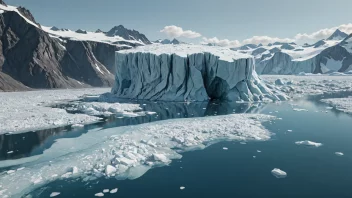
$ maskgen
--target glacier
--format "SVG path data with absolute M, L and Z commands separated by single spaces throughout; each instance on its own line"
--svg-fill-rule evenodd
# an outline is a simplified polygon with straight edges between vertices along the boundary
M 181 44 L 179 45 L 170 45 L 152 44 L 154 45 L 143 46 L 128 50 L 120 51 L 116 52 L 115 61 L 116 70 L 114 87 L 112 89 L 112 93 L 121 98 L 148 100 L 173 101 L 205 101 L 215 99 L 233 101 L 259 101 L 265 99 L 269 99 L 275 101 L 286 100 L 287 96 L 282 93 L 270 90 L 260 79 L 256 73 L 255 68 L 255 62 L 253 56 L 236 52 L 229 49 L 215 46 L 208 46 Z

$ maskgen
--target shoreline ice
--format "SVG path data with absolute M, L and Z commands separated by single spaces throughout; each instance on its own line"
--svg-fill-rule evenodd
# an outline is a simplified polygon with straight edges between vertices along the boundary
M 18 165 L 26 168 L 9 174 L 5 173 L 0 173 L 0 182 L 3 192 L 2 196 L 19 196 L 24 195 L 41 186 L 60 178 L 74 178 L 78 177 L 85 181 L 93 180 L 100 177 L 114 177 L 118 179 L 134 179 L 140 177 L 151 168 L 168 164 L 174 159 L 179 159 L 182 157 L 181 153 L 192 150 L 203 149 L 212 144 L 223 140 L 242 141 L 264 141 L 269 140 L 272 134 L 260 123 L 274 119 L 273 116 L 258 114 L 230 114 L 232 115 L 198 118 L 191 118 L 160 121 L 146 124 L 101 130 L 94 133 L 87 133 L 75 139 L 60 139 L 49 149 L 44 152 L 37 160 L 26 164 Z M 116 170 L 115 174 L 111 174 L 113 169 L 105 170 L 110 166 L 114 166 Z M 75 148 L 72 150 L 66 150 L 62 148 L 70 148 L 72 144 Z M 81 145 L 77 144 L 79 141 Z

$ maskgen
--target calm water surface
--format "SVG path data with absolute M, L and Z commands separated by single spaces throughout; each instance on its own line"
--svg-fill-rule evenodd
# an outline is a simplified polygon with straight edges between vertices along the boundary
M 211 146 L 203 150 L 184 153 L 182 160 L 175 160 L 168 166 L 152 169 L 140 178 L 133 180 L 120 180 L 102 178 L 89 183 L 76 179 L 55 181 L 31 193 L 32 197 L 49 197 L 51 192 L 60 192 L 59 197 L 91 197 L 105 189 L 119 188 L 116 194 L 105 194 L 105 197 L 148 197 L 159 198 L 187 197 L 191 198 L 198 197 L 208 198 L 221 197 L 271 197 L 275 198 L 290 197 L 310 197 L 335 198 L 352 197 L 352 135 L 352 116 L 332 110 L 326 110 L 327 105 L 317 102 L 317 97 L 313 100 L 301 100 L 276 104 L 260 104 L 253 106 L 247 104 L 225 103 L 212 102 L 208 103 L 147 103 L 141 106 L 146 110 L 158 112 L 158 115 L 149 115 L 145 117 L 127 118 L 117 118 L 112 116 L 101 123 L 87 126 L 83 129 L 74 131 L 67 127 L 15 135 L 5 135 L 1 136 L 0 160 L 15 159 L 41 154 L 44 150 L 50 148 L 57 138 L 75 138 L 91 129 L 100 127 L 107 128 L 151 122 L 159 120 L 186 117 L 195 117 L 221 115 L 233 113 L 261 113 L 273 115 L 283 119 L 270 123 L 264 123 L 265 127 L 275 134 L 271 140 L 266 142 L 250 142 L 244 145 L 237 142 L 222 142 Z M 323 147 L 315 148 L 295 145 L 293 142 L 307 140 L 323 143 Z M 288 176 L 284 179 L 277 179 L 269 172 L 274 168 L 279 168 L 287 172 Z M 308 109 L 308 112 L 301 112 L 293 111 L 291 107 Z M 336 156 L 334 152 L 344 152 L 344 156 Z M 13 154 L 6 154 L 10 150 L 14 150 Z M 89 132 L 99 133 L 98 129 Z M 184 186 L 185 190 L 180 190 L 180 186 Z M 225 146 L 229 150 L 222 150 Z

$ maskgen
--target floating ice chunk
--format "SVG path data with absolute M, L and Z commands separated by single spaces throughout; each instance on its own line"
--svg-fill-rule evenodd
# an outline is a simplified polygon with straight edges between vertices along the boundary
M 259 153 L 261 153 L 261 151 L 259 150 L 256 151 Z
M 78 168 L 74 166 L 73 168 L 72 166 L 72 174 L 76 174 L 80 171 L 79 170 Z
M 104 195 L 104 193 L 100 192 L 98 193 L 96 193 L 95 196 L 98 197 L 103 197 Z
M 319 147 L 323 145 L 322 143 L 318 143 L 311 141 L 306 140 L 304 141 L 298 141 L 294 143 L 297 145 L 303 145 L 308 146 Z
M 344 154 L 341 152 L 335 152 L 335 155 L 339 156 L 343 156 Z
M 256 156 L 253 156 L 253 158 L 256 158 Z
M 166 163 L 170 162 L 170 158 L 169 160 L 164 154 L 153 154 L 153 157 L 155 161 L 160 161 Z
M 326 107 L 327 110 L 332 110 L 334 108 L 332 107 Z
M 103 193 L 107 193 L 111 190 L 108 189 L 105 189 L 104 188 Z
M 309 110 L 305 109 L 294 108 L 293 111 L 302 112 L 302 111 L 305 112 L 309 112 L 307 111 Z
M 75 124 L 71 125 L 71 128 L 77 129 L 82 128 L 84 128 L 84 125 L 80 124 Z
M 155 112 L 148 112 L 150 111 L 146 112 L 146 114 L 151 115 L 158 114 Z
M 60 192 L 52 192 L 50 195 L 50 197 L 54 197 L 60 195 Z
M 228 150 L 228 148 L 227 147 L 223 147 L 223 150 Z
M 8 151 L 7 154 L 11 154 L 15 151 Z
M 181 185 L 180 190 L 184 190 L 185 188 L 186 187 L 182 186 Z
M 113 189 L 109 192 L 112 194 L 116 193 L 118 190 L 118 188 L 114 188 L 116 189 Z
M 17 172 L 14 170 L 10 170 L 5 173 L 10 174 Z
M 293 132 L 293 130 L 286 130 L 289 132 Z
M 116 168 L 114 166 L 108 165 L 107 165 L 105 171 L 106 175 L 109 175 L 107 176 L 111 175 L 116 172 Z
M 281 170 L 277 168 L 275 168 L 270 172 L 277 178 L 283 178 L 287 177 L 287 173 L 286 172 Z
M 25 169 L 24 167 L 20 167 L 22 168 L 18 168 L 17 171 L 19 171 Z
M 244 145 L 248 143 L 245 142 L 240 142 L 240 144 Z

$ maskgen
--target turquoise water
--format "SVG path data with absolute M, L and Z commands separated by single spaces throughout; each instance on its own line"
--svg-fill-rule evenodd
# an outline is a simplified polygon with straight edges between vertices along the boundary
M 117 127 L 121 125 L 136 124 L 158 120 L 181 117 L 210 116 L 232 113 L 234 108 L 236 113 L 247 112 L 256 112 L 274 115 L 283 119 L 270 123 L 264 123 L 265 127 L 275 134 L 271 141 L 261 142 L 250 142 L 244 145 L 237 142 L 222 142 L 211 146 L 203 150 L 184 153 L 182 159 L 174 161 L 168 166 L 152 169 L 140 178 L 133 180 L 119 180 L 102 178 L 88 183 L 78 179 L 72 180 L 59 180 L 51 183 L 31 193 L 33 197 L 49 197 L 51 192 L 60 192 L 59 197 L 91 197 L 105 189 L 119 188 L 116 194 L 105 194 L 105 197 L 176 197 L 237 197 L 241 198 L 250 197 L 293 197 L 320 197 L 335 198 L 352 197 L 352 190 L 350 186 L 352 182 L 352 116 L 334 110 L 327 110 L 326 105 L 315 101 L 302 99 L 298 101 L 263 105 L 254 108 L 244 104 L 213 103 L 207 104 L 161 104 L 157 107 L 151 103 L 143 107 L 149 110 L 154 109 L 160 116 L 156 117 L 115 119 L 111 118 L 100 124 L 88 126 L 81 131 L 71 133 L 69 128 L 59 130 L 38 144 L 34 144 L 32 151 L 28 152 L 25 156 L 35 155 L 49 148 L 55 138 L 69 137 L 74 138 L 94 127 Z M 315 148 L 295 145 L 293 142 L 307 140 L 323 143 L 323 147 Z M 288 176 L 283 179 L 277 179 L 269 172 L 274 168 L 279 168 L 287 172 Z M 292 104 L 296 104 L 298 108 L 304 108 L 309 112 L 297 112 L 292 110 Z M 11 140 L 12 134 L 7 137 L 8 145 L 12 145 Z M 344 152 L 344 156 L 336 156 L 334 152 Z M 185 190 L 180 190 L 180 186 L 184 186 Z M 225 146 L 229 150 L 222 150 Z

